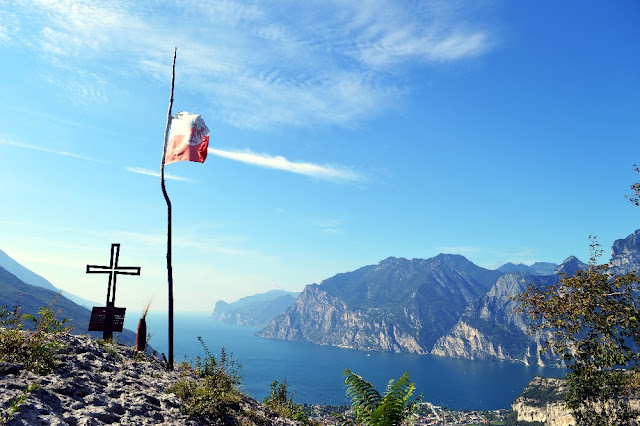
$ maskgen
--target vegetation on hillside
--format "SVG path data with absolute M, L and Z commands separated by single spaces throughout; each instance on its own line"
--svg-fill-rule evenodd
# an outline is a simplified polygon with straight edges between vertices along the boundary
M 71 327 L 66 325 L 67 319 L 58 320 L 59 311 L 54 312 L 53 308 L 58 298 L 56 297 L 48 307 L 39 308 L 37 316 L 29 314 L 20 314 L 20 304 L 16 304 L 12 312 L 5 306 L 0 307 L 0 357 L 0 361 L 10 363 L 18 363 L 23 365 L 27 370 L 43 375 L 52 371 L 58 362 L 57 353 L 63 346 L 57 336 L 62 333 L 68 332 Z
M 58 320 L 59 311 L 54 313 L 53 308 L 58 299 L 59 294 L 48 307 L 39 308 L 37 316 L 20 313 L 20 306 L 17 302 L 12 311 L 8 310 L 6 306 L 0 306 L 0 368 L 7 368 L 14 364 L 20 364 L 26 369 L 40 375 L 51 373 L 58 363 L 58 351 L 64 347 L 58 337 L 61 333 L 65 333 L 72 327 L 64 325 L 69 321 L 66 319 Z M 10 405 L 7 409 L 0 412 L 0 425 L 5 425 L 18 412 L 20 407 L 31 393 L 38 388 L 40 382 L 35 382 L 24 388 L 22 394 L 12 400 Z
M 271 383 L 271 393 L 263 400 L 263 404 L 278 414 L 279 416 L 299 421 L 308 424 L 310 424 L 309 418 L 305 413 L 303 406 L 292 401 L 292 396 L 288 392 L 286 379 L 280 383 L 276 380 Z
M 188 377 L 184 377 L 166 390 L 170 393 L 175 393 L 184 403 L 184 412 L 192 417 L 205 419 L 214 423 L 223 421 L 226 413 L 231 410 L 236 411 L 240 408 L 241 394 L 238 388 L 241 382 L 239 371 L 241 367 L 237 361 L 230 359 L 223 347 L 219 356 L 212 355 L 202 338 L 198 337 L 205 351 L 206 357 L 197 357 L 193 370 L 196 376 L 197 380 Z

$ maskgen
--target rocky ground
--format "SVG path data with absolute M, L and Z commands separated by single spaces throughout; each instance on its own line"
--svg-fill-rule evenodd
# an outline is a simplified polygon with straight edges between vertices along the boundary
M 135 425 L 194 425 L 209 424 L 204 420 L 192 419 L 181 412 L 181 402 L 175 394 L 164 393 L 167 387 L 192 372 L 179 366 L 172 372 L 165 371 L 163 362 L 156 357 L 137 354 L 132 348 L 119 344 L 105 345 L 86 336 L 64 335 L 59 337 L 66 346 L 60 353 L 60 363 L 52 373 L 42 376 L 31 373 L 18 364 L 0 364 L 0 425 L 13 400 L 22 394 L 25 387 L 39 381 L 39 388 L 30 393 L 18 412 L 8 421 L 7 425 L 95 425 L 112 424 Z M 259 424 L 294 425 L 298 423 L 276 416 L 252 398 L 245 396 L 238 411 L 227 413 L 224 424 Z

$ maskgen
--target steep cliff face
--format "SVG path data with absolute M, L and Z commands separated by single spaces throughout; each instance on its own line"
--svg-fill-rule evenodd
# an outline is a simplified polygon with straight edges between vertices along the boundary
M 316 343 L 362 349 L 434 354 L 440 356 L 487 360 L 506 360 L 522 362 L 526 364 L 563 366 L 562 361 L 538 353 L 550 336 L 548 331 L 534 335 L 528 333 L 528 317 L 515 313 L 516 304 L 510 297 L 522 293 L 530 282 L 544 287 L 558 282 L 561 272 L 570 276 L 580 269 L 585 269 L 589 266 L 573 256 L 569 257 L 549 275 L 537 275 L 541 272 L 548 272 L 556 265 L 549 263 L 537 264 L 536 268 L 510 264 L 503 265 L 502 270 L 536 270 L 535 274 L 492 271 L 476 266 L 462 256 L 442 254 L 430 259 L 416 259 L 388 258 L 375 265 L 366 266 L 351 272 L 338 274 L 318 284 L 308 286 L 292 307 L 269 323 L 258 335 L 269 338 L 310 341 Z M 640 230 L 623 240 L 618 240 L 613 244 L 611 265 L 614 273 L 626 273 L 640 268 Z
M 292 340 L 302 340 L 323 344 L 355 348 L 398 352 L 427 353 L 438 338 L 453 326 L 467 305 L 482 296 L 502 273 L 498 271 L 490 271 L 475 265 L 460 255 L 440 255 L 430 259 L 408 259 L 389 258 L 376 265 L 370 265 L 349 273 L 339 274 L 316 285 L 307 286 L 293 306 L 257 334 L 262 337 Z
M 616 275 L 620 275 L 632 272 L 633 271 L 640 271 L 640 229 L 639 229 L 624 239 L 620 239 L 615 241 L 612 246 L 610 263 L 611 267 L 610 271 Z
M 512 410 L 517 413 L 517 421 L 540 422 L 546 425 L 569 426 L 575 426 L 575 421 L 570 412 L 566 409 L 564 401 L 564 394 L 566 391 L 564 379 L 535 377 L 528 385 L 520 396 L 516 399 L 512 405 Z
M 450 332 L 438 339 L 430 352 L 435 355 L 450 357 L 487 360 L 508 360 L 540 365 L 548 364 L 549 360 L 540 356 L 539 350 L 543 345 L 545 334 L 528 335 L 527 319 L 524 314 L 516 313 L 516 302 L 509 297 L 523 292 L 529 283 L 544 286 L 557 282 L 558 277 L 554 276 L 542 277 L 518 273 L 503 275 L 485 295 L 466 309 Z
M 577 425 L 570 411 L 566 407 L 564 400 L 564 396 L 567 391 L 566 380 L 557 378 L 545 378 L 537 376 L 532 380 L 518 397 L 514 401 L 512 405 L 512 410 L 517 414 L 517 421 L 538 422 L 547 425 L 572 426 Z M 636 410 L 640 408 L 640 401 L 637 397 L 633 397 L 627 401 L 631 409 Z M 640 416 L 635 421 L 631 421 L 630 426 L 640 424 Z
M 415 337 L 396 326 L 383 320 L 375 320 L 361 310 L 351 310 L 345 303 L 322 290 L 319 285 L 311 285 L 306 287 L 293 306 L 284 314 L 276 318 L 259 332 L 258 336 L 287 340 L 309 341 L 319 344 L 369 350 L 376 350 L 398 352 L 425 353 Z

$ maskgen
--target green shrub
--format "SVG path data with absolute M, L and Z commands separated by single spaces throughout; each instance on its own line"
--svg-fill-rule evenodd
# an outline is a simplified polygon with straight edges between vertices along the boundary
M 302 405 L 294 403 L 287 389 L 287 384 L 286 379 L 280 383 L 276 380 L 271 383 L 271 393 L 263 400 L 263 404 L 275 412 L 281 417 L 288 418 L 310 424 L 309 419 L 305 413 Z
M 35 373 L 43 375 L 52 371 L 58 363 L 57 353 L 64 345 L 59 339 L 59 335 L 68 331 L 72 327 L 64 325 L 70 320 L 65 319 L 61 320 L 56 319 L 60 311 L 54 313 L 53 307 L 59 298 L 59 294 L 48 307 L 40 308 L 36 316 L 29 314 L 20 314 L 20 306 L 16 305 L 12 313 L 4 306 L 0 308 L 0 325 L 6 328 L 0 329 L 0 361 L 18 363 L 23 364 L 26 369 Z
M 351 400 L 351 406 L 355 419 L 341 416 L 342 425 L 363 424 L 370 426 L 395 426 L 407 422 L 420 401 L 421 397 L 409 400 L 415 389 L 415 383 L 410 381 L 409 373 L 405 372 L 398 381 L 390 380 L 384 397 L 379 393 L 372 384 L 366 381 L 360 376 L 348 369 L 344 372 L 347 395 Z
M 241 382 L 239 371 L 241 366 L 227 355 L 223 347 L 219 357 L 213 356 L 199 335 L 198 339 L 202 344 L 206 354 L 205 358 L 197 357 L 193 369 L 196 378 L 183 377 L 176 383 L 168 388 L 167 392 L 176 394 L 184 403 L 183 411 L 192 417 L 204 419 L 214 422 L 222 421 L 226 413 L 230 410 L 238 410 L 242 396 L 238 389 Z

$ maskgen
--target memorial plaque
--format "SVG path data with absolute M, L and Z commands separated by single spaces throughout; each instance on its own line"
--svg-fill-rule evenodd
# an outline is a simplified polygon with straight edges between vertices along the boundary
M 88 331 L 118 332 L 122 332 L 124 321 L 126 308 L 110 307 L 93 307 L 90 320 Z

